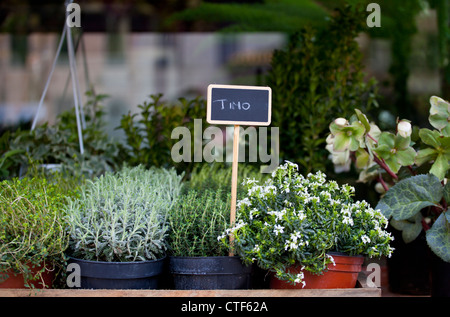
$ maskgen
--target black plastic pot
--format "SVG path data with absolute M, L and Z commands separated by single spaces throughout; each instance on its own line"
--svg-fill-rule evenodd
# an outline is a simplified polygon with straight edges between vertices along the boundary
M 81 282 L 80 288 L 85 289 L 157 289 L 159 285 L 159 279 L 163 271 L 165 258 L 157 260 L 151 261 L 123 262 L 111 262 L 91 261 L 73 258 L 70 258 L 68 263 L 77 263 L 80 267 Z
M 247 289 L 251 288 L 251 283 L 252 267 L 244 265 L 239 257 L 235 256 L 199 257 L 178 257 L 174 256 L 169 258 L 169 270 L 173 277 L 174 288 L 180 290 L 200 290 L 223 289 Z

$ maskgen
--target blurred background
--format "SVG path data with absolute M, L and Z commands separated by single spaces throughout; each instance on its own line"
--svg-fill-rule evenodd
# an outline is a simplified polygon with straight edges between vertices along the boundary
M 239 1 L 202 0 L 131 1 L 97 0 L 86 1 L 78 0 L 81 10 L 81 28 L 72 28 L 82 100 L 86 102 L 84 92 L 94 87 L 95 92 L 110 95 L 104 102 L 108 133 L 115 134 L 122 114 L 132 111 L 151 94 L 162 93 L 166 100 L 175 100 L 180 97 L 204 96 L 209 83 L 257 85 L 266 85 L 265 77 L 271 66 L 271 60 L 274 50 L 286 48 L 289 35 L 308 25 L 319 28 L 325 25 L 336 8 L 343 7 L 348 3 L 366 5 L 372 1 L 255 0 Z M 412 120 L 420 120 L 427 114 L 430 95 L 439 95 L 448 98 L 448 46 L 449 39 L 448 20 L 439 22 L 438 7 L 448 8 L 448 0 L 377 1 L 381 9 L 381 28 L 364 28 L 356 38 L 363 56 L 364 74 L 377 80 L 380 97 L 378 102 L 386 117 L 400 116 Z M 63 1 L 3 0 L 0 4 L 0 125 L 3 130 L 30 123 L 33 119 L 53 62 L 65 21 L 65 6 Z M 52 122 L 59 113 L 74 106 L 67 50 L 64 44 L 39 116 L 39 122 Z

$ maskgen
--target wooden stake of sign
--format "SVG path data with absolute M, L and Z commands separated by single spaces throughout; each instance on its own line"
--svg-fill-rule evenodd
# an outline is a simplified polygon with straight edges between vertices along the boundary
M 224 85 L 212 84 L 208 86 L 207 103 L 207 122 L 210 124 L 234 125 L 233 150 L 231 196 L 230 223 L 232 227 L 235 223 L 236 215 L 237 184 L 238 172 L 238 165 L 239 135 L 240 125 L 262 126 L 266 126 L 270 125 L 271 117 L 271 87 Z M 233 243 L 234 239 L 230 233 L 230 248 L 229 255 L 233 257 Z
M 234 125 L 233 144 L 233 150 L 232 171 L 231 194 L 231 205 L 230 220 L 230 224 L 233 225 L 235 221 L 236 215 L 236 211 L 237 189 L 237 176 L 238 168 L 239 134 L 239 125 Z M 229 256 L 234 256 L 233 250 L 233 243 L 234 237 L 230 233 L 230 243 L 231 247 L 230 249 Z

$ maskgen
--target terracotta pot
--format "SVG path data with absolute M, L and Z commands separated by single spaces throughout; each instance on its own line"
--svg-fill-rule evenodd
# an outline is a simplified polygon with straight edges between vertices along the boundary
M 349 256 L 341 254 L 331 253 L 330 254 L 334 259 L 336 265 L 330 264 L 328 266 L 328 270 L 321 275 L 315 275 L 305 271 L 303 271 L 304 275 L 304 280 L 306 283 L 305 288 L 301 282 L 294 285 L 288 282 L 280 280 L 274 276 L 271 279 L 270 287 L 273 289 L 324 289 L 347 288 L 355 288 L 359 272 L 362 270 L 362 265 L 364 261 L 364 256 Z M 295 273 L 301 273 L 301 267 L 291 267 L 288 272 Z
M 23 275 L 20 273 L 15 273 L 11 270 L 7 271 L 8 277 L 4 282 L 0 282 L 0 288 L 26 288 Z M 44 283 L 47 288 L 51 288 L 53 281 L 55 277 L 55 270 L 45 270 L 42 274 L 42 278 Z M 44 288 L 44 285 L 42 284 L 42 280 L 38 280 L 28 281 L 28 284 L 32 285 L 36 288 Z M 39 267 L 31 268 L 32 274 L 36 273 L 43 268 L 41 266 Z

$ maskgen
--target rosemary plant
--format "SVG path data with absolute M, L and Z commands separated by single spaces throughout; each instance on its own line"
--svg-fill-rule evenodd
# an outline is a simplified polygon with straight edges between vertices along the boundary
M 171 208 L 168 219 L 169 220 L 170 230 L 168 239 L 169 243 L 170 254 L 174 256 L 197 256 L 201 257 L 212 256 L 224 256 L 228 254 L 228 248 L 218 241 L 217 237 L 226 229 L 229 223 L 230 199 L 230 195 L 224 200 L 222 192 L 209 190 L 199 191 L 190 189 L 185 195 L 181 196 L 177 203 Z
M 161 258 L 165 255 L 166 247 L 166 233 L 167 229 L 166 218 L 167 212 L 179 195 L 182 187 L 182 175 L 177 175 L 174 169 L 170 170 L 154 168 L 146 169 L 142 166 L 132 168 L 126 167 L 116 173 L 108 173 L 86 183 L 81 192 L 80 198 L 69 202 L 67 209 L 67 214 L 70 232 L 70 247 L 71 255 L 80 259 L 113 262 L 126 262 L 152 260 Z

